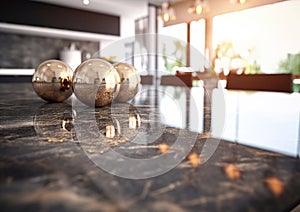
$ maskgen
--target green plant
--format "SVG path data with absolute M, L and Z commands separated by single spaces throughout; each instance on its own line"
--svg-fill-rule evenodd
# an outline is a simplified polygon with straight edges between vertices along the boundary
M 167 71 L 171 74 L 175 74 L 175 71 L 172 69 L 175 67 L 181 67 L 186 66 L 185 61 L 185 55 L 186 47 L 180 41 L 175 40 L 173 43 L 175 47 L 175 49 L 174 51 L 170 53 L 169 57 L 168 58 L 167 53 L 166 44 L 163 45 L 163 54 L 164 64 Z
M 294 75 L 300 75 L 300 53 L 296 54 L 292 54 L 288 53 L 286 58 L 284 60 L 280 61 L 278 71 L 281 73 L 290 73 Z M 298 84 L 293 84 L 293 90 L 296 92 L 300 92 L 300 85 Z
M 224 60 L 226 62 L 227 60 L 227 67 L 221 67 L 222 69 L 226 68 L 230 70 L 233 70 L 239 68 L 244 68 L 244 73 L 247 74 L 255 74 L 262 73 L 260 67 L 260 66 L 254 58 L 251 58 L 247 57 L 247 58 L 243 57 L 237 52 L 236 51 L 232 42 L 230 41 L 222 41 L 222 42 L 218 44 L 215 50 L 215 57 L 213 61 L 213 66 L 215 70 L 216 66 L 216 61 L 220 61 Z M 239 67 L 235 67 L 233 64 L 237 61 L 241 62 Z M 251 55 L 254 50 L 255 49 L 252 48 L 248 49 L 248 54 Z
M 279 66 L 279 70 L 277 70 L 281 73 L 285 73 L 300 74 L 300 53 L 296 54 L 292 54 L 288 53 L 286 58 L 284 60 L 280 61 Z
M 253 63 L 246 62 L 246 65 L 245 74 L 262 74 L 262 72 L 260 68 L 260 66 L 255 59 Z

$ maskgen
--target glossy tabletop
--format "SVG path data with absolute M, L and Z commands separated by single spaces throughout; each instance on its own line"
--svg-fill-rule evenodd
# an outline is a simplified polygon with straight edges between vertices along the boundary
M 225 211 L 279 211 L 290 210 L 300 203 L 300 161 L 297 157 L 299 153 L 299 94 L 289 94 L 265 92 L 244 92 L 220 90 L 207 90 L 200 87 L 191 88 L 167 86 L 143 86 L 142 89 L 130 103 L 116 103 L 100 108 L 91 108 L 82 104 L 73 96 L 64 103 L 47 103 L 37 97 L 29 83 L 8 84 L 2 83 L 0 87 L 0 197 L 1 211 Z

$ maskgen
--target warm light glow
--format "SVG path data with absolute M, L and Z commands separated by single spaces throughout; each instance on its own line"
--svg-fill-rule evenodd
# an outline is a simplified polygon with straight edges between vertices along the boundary
M 62 120 L 62 126 L 63 130 L 67 130 L 66 127 L 66 121 L 64 120 Z
M 91 2 L 88 0 L 83 0 L 83 4 L 86 5 L 87 5 Z
M 231 180 L 236 180 L 241 178 L 241 173 L 239 169 L 236 165 L 232 164 L 229 164 L 225 166 L 224 169 L 226 176 Z
M 276 197 L 280 196 L 283 192 L 284 190 L 284 186 L 283 181 L 276 177 L 269 177 L 265 179 L 264 180 L 264 181 L 267 185 L 269 189 Z
M 233 3 L 238 3 L 242 4 L 246 3 L 247 0 L 230 0 L 230 3 L 235 4 Z
M 117 80 L 114 76 L 113 74 L 108 74 L 105 78 L 105 83 L 106 89 L 114 88 L 118 82 L 117 81 Z
M 159 150 L 161 153 L 165 153 L 168 152 L 169 148 L 170 148 L 168 144 L 163 143 L 158 145 Z
M 67 72 L 63 71 L 60 73 L 60 79 L 68 79 L 69 78 L 69 74 Z
M 129 116 L 129 128 L 132 129 L 136 129 L 137 127 L 137 121 L 135 117 L 136 116 Z
M 188 8 L 188 13 L 196 13 L 198 15 L 202 14 L 204 12 L 208 12 L 209 10 L 209 8 L 206 1 L 202 0 L 195 0 L 195 1 L 192 7 Z
M 163 16 L 163 20 L 166 22 L 168 22 L 170 18 L 169 14 L 168 13 L 164 13 Z
M 176 20 L 175 12 L 173 8 L 169 8 L 170 21 L 171 20 Z
M 199 154 L 195 153 L 191 153 L 188 157 L 188 160 L 192 167 L 198 167 L 200 164 L 200 159 Z
M 108 125 L 110 126 L 106 126 L 106 137 L 109 138 L 114 138 L 115 136 L 115 127 L 112 125 Z
M 203 9 L 201 5 L 200 4 L 196 6 L 196 12 L 198 15 L 202 13 Z
M 157 17 L 163 20 L 164 22 L 168 22 L 170 20 L 176 20 L 176 18 L 175 13 L 173 8 L 171 7 L 170 6 L 168 2 L 164 2 L 161 6 L 161 12 L 159 16 Z
M 129 118 L 129 128 L 132 129 L 137 129 L 140 125 L 141 121 L 140 120 L 140 116 L 138 115 L 130 115 Z

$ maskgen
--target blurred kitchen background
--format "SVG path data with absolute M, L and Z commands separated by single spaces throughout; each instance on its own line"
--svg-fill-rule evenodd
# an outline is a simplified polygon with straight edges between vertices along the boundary
M 95 41 L 84 41 L 78 40 L 49 37 L 30 35 L 19 34 L 9 33 L 0 33 L 0 44 L 1 42 L 0 51 L 0 68 L 22 68 L 29 69 L 37 66 L 42 61 L 50 59 L 63 59 L 63 53 L 68 54 L 78 60 L 78 52 L 80 57 L 80 61 L 87 59 L 91 56 L 92 53 L 99 51 L 99 42 Z

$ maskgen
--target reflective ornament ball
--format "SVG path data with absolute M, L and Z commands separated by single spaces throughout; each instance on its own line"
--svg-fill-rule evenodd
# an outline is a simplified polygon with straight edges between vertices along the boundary
M 118 63 L 114 64 L 114 68 L 116 69 L 119 74 L 121 82 L 120 89 L 119 93 L 115 100 L 118 102 L 126 102 L 134 98 L 140 88 L 140 82 L 141 80 L 135 68 L 129 64 L 119 62 L 121 63 Z
M 32 80 L 33 87 L 38 96 L 45 100 L 49 102 L 62 102 L 68 98 L 72 95 L 72 83 L 73 71 L 68 65 L 61 61 L 57 60 L 47 60 L 40 64 L 36 69 L 33 75 Z
M 116 97 L 118 95 L 120 83 L 120 78 L 118 73 L 110 63 L 104 60 L 96 58 L 94 58 L 85 61 L 78 66 L 75 71 L 73 77 L 73 90 L 77 98 L 82 102 L 87 105 L 95 107 L 101 107 L 110 104 Z

